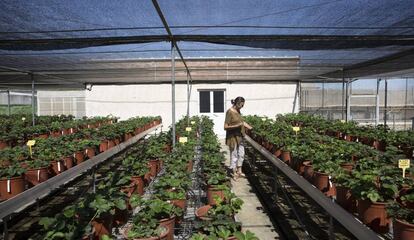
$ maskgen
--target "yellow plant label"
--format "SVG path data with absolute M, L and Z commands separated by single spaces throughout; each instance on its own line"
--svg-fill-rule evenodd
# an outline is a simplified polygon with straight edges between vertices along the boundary
M 345 123 L 346 121 L 345 120 L 341 120 L 341 123 Z
M 297 132 L 300 131 L 300 127 L 294 126 L 296 127 L 292 127 L 293 131 Z
M 410 159 L 400 159 L 399 162 L 399 168 L 401 168 L 403 172 L 403 178 L 405 178 L 405 170 L 410 167 Z
M 32 146 L 34 146 L 36 142 L 35 140 L 29 140 L 27 143 L 28 148 L 29 146 L 29 153 L 31 157 L 32 155 Z
M 29 146 L 34 146 L 36 142 L 35 140 L 29 140 L 26 145 Z
M 410 159 L 400 159 L 399 162 L 399 168 L 409 168 L 410 166 Z
M 193 126 L 196 122 L 195 121 L 191 121 L 191 123 Z
M 188 140 L 187 137 L 180 137 L 179 140 L 180 143 L 187 143 Z
M 190 127 L 186 127 L 186 131 L 189 132 L 193 131 L 192 130 L 192 128 Z
M 265 118 L 260 119 L 263 121 L 264 121 L 268 120 Z

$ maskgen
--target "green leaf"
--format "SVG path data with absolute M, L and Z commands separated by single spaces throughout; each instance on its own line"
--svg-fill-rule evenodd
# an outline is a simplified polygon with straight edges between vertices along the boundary
M 63 213 L 66 218 L 70 218 L 74 216 L 75 214 L 75 207 L 73 206 L 68 206 L 70 207 L 66 207 L 63 212 Z
M 105 234 L 101 236 L 101 240 L 112 240 L 112 238 Z
M 54 218 L 44 217 L 40 219 L 39 224 L 43 226 L 45 228 L 43 229 L 48 229 L 51 225 L 55 223 L 57 221 Z

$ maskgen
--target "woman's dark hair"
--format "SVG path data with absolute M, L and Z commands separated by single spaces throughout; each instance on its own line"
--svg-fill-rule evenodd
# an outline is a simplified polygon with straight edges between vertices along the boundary
M 242 97 L 240 96 L 236 98 L 231 100 L 231 104 L 234 105 L 235 105 L 241 102 L 245 102 L 245 99 Z

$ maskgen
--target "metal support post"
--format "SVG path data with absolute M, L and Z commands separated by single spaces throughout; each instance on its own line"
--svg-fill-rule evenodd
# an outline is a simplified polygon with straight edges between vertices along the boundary
M 346 84 L 346 121 L 350 121 L 351 115 L 350 111 L 351 99 L 351 88 L 352 84 L 350 80 L 348 78 L 348 80 Z
M 7 99 L 8 103 L 8 114 L 10 117 L 11 113 L 11 106 L 10 105 L 11 103 L 10 90 L 7 90 L 7 97 L 8 101 Z
M 322 84 L 322 92 L 321 97 L 322 99 L 321 104 L 322 110 L 323 110 L 325 103 L 324 105 L 325 99 L 325 81 L 323 81 Z
M 31 76 L 32 84 L 32 125 L 35 126 L 35 98 L 34 93 L 35 91 L 34 74 L 31 73 L 30 76 Z
M 335 240 L 334 225 L 334 220 L 331 214 L 329 217 L 329 240 Z M 335 203 L 335 198 L 332 198 L 332 202 Z
M 298 108 L 298 112 L 299 112 L 301 111 L 302 97 L 301 81 L 299 79 L 298 84 L 298 100 L 299 98 L 298 102 L 299 100 Z
M 278 177 L 278 168 L 275 166 L 273 166 L 274 178 L 275 178 L 274 183 L 274 189 L 275 199 L 278 200 L 278 182 L 279 184 Z
M 96 178 L 95 174 L 96 170 L 96 167 L 93 167 L 92 172 L 92 179 L 93 189 L 93 193 L 96 193 Z
M 9 239 L 8 232 L 8 224 L 7 226 L 8 217 L 4 218 L 3 219 L 3 223 L 4 227 L 3 232 L 3 238 L 4 240 L 8 240 Z
M 189 114 L 190 110 L 190 92 L 189 77 L 188 72 L 187 74 L 187 121 L 188 119 L 187 125 L 191 124 L 190 123 L 190 112 Z
M 387 95 L 388 91 L 388 86 L 387 79 L 385 79 L 385 91 L 384 102 L 385 100 L 384 107 L 384 126 L 388 125 L 387 124 L 387 113 L 388 99 Z
M 405 94 L 404 112 L 404 130 L 407 129 L 407 107 L 408 101 L 407 103 L 408 98 L 408 94 L 407 96 L 408 90 L 408 78 L 406 78 Z
M 172 146 L 175 147 L 176 141 L 176 137 L 175 118 L 175 47 L 174 43 L 171 43 L 171 77 L 172 101 Z
M 295 111 L 297 103 L 298 96 L 299 94 L 298 95 L 299 87 L 299 80 L 296 85 L 295 95 L 293 103 L 292 113 L 295 113 Z
M 344 106 L 345 98 L 345 83 L 344 72 L 342 68 L 342 98 L 341 113 L 341 119 L 344 120 L 345 120 L 345 115 L 344 117 L 345 110 Z
M 379 123 L 379 116 L 380 112 L 379 101 L 380 101 L 379 96 L 380 83 L 381 79 L 377 79 L 376 97 L 376 112 L 375 114 L 376 118 L 375 125 L 377 126 Z

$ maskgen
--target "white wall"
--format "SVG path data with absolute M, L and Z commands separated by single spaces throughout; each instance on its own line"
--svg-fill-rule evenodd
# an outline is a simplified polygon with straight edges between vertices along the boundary
M 135 116 L 160 115 L 163 119 L 164 125 L 171 125 L 171 85 L 166 84 L 160 85 L 151 85 L 103 86 L 93 86 L 92 91 L 86 91 L 86 116 L 105 116 L 110 114 L 125 119 Z M 246 115 L 251 114 L 264 115 L 272 117 L 279 113 L 285 113 L 292 112 L 296 88 L 296 84 L 197 84 L 192 86 L 192 92 L 190 110 L 191 115 L 199 114 L 198 98 L 199 100 L 198 89 L 226 89 L 226 109 L 231 105 L 230 100 L 238 96 L 243 96 L 246 100 L 245 106 L 242 110 L 242 114 Z M 186 114 L 186 85 L 180 84 L 176 84 L 176 119 L 180 118 Z M 295 111 L 298 112 L 298 100 Z

